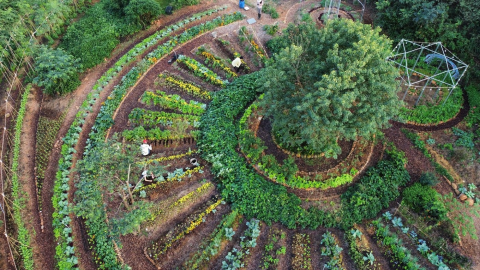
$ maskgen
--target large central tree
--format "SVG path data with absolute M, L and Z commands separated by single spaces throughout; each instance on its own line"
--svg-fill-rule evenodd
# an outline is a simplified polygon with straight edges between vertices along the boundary
M 272 126 L 277 142 L 293 151 L 324 153 L 328 157 L 336 157 L 341 151 L 337 140 L 355 140 L 358 136 L 369 137 L 387 124 L 389 119 L 397 113 L 400 103 L 396 95 L 396 84 L 395 79 L 399 73 L 385 60 L 391 51 L 391 40 L 379 34 L 380 29 L 372 29 L 370 25 L 365 25 L 351 21 L 338 19 L 331 21 L 319 31 L 312 22 L 296 26 L 290 25 L 281 37 L 271 40 L 268 45 L 274 53 L 274 58 L 263 71 L 263 89 L 265 96 L 262 103 L 265 108 L 265 114 L 272 117 Z

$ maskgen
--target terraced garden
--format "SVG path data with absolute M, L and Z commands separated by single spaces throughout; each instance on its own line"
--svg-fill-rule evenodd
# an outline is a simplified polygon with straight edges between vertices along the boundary
M 421 122 L 404 105 L 402 114 L 372 136 L 358 136 L 354 141 L 344 137 L 336 142 L 340 154 L 298 151 L 286 145 L 274 132 L 276 127 L 263 102 L 266 95 L 259 90 L 265 75 L 262 70 L 272 65 L 274 56 L 266 42 L 272 38 L 262 26 L 278 24 L 279 32 L 290 23 L 300 24 L 310 16 L 315 20 L 325 1 L 269 2 L 279 17 L 266 14 L 252 26 L 246 20 L 257 15 L 254 7 L 247 11 L 230 1 L 209 1 L 204 4 L 185 8 L 170 18 L 131 38 L 128 44 L 120 46 L 106 62 L 86 72 L 81 85 L 69 95 L 45 98 L 37 85 L 24 93 L 18 107 L 9 163 L 13 175 L 8 199 L 11 206 L 5 226 L 15 239 L 11 253 L 4 250 L 0 257 L 2 269 L 478 269 L 480 265 L 480 194 L 477 188 L 478 146 L 468 118 L 470 96 L 457 94 L 452 98 L 453 110 L 440 120 Z M 342 4 L 345 13 L 358 20 L 360 7 L 349 2 Z M 150 154 L 142 157 L 139 147 L 145 139 L 152 147 Z M 242 67 L 236 71 L 231 64 L 232 60 L 242 55 Z

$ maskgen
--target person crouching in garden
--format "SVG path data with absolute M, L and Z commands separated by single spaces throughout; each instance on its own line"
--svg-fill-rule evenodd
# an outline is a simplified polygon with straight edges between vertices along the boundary
M 149 155 L 151 150 L 152 150 L 152 146 L 148 144 L 148 141 L 147 140 L 143 140 L 143 144 L 140 147 L 141 152 L 143 156 L 145 156 Z
M 234 67 L 236 72 L 238 73 L 242 64 L 242 60 L 240 60 L 244 58 L 241 56 L 236 58 L 232 61 L 232 66 Z
M 263 4 L 263 0 L 257 0 L 257 4 L 258 18 L 259 20 L 261 17 L 262 9 L 264 2 Z

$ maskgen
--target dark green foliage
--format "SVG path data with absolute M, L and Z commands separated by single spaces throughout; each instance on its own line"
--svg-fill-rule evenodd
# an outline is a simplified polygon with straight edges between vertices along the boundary
M 446 218 L 447 210 L 444 205 L 440 200 L 440 196 L 432 187 L 423 185 L 419 183 L 415 183 L 415 184 L 405 189 L 402 194 L 403 198 L 402 203 L 404 203 L 412 209 L 413 211 L 426 217 L 427 220 L 440 221 L 444 220 Z
M 467 78 L 473 78 L 479 71 L 478 61 L 474 60 L 480 53 L 480 29 L 477 27 L 480 22 L 480 2 L 476 0 L 451 0 L 447 1 L 437 0 L 378 0 L 376 3 L 377 10 L 375 23 L 381 27 L 391 38 L 398 41 L 402 38 L 412 40 L 429 42 L 440 41 L 450 50 L 451 50 L 464 61 L 470 64 Z
M 269 3 L 266 3 L 263 5 L 262 12 L 270 15 L 271 17 L 271 18 L 275 19 L 279 18 L 279 15 L 276 9 L 273 5 Z
M 366 173 L 357 184 L 349 188 L 341 197 L 343 216 L 342 214 L 343 227 L 346 229 L 351 227 L 354 223 L 358 223 L 365 219 L 373 218 L 383 209 L 389 206 L 389 203 L 397 198 L 400 194 L 399 187 L 403 186 L 410 181 L 410 177 L 407 171 L 404 167 L 405 162 L 404 157 L 404 153 L 393 149 L 387 151 L 388 155 L 387 159 L 381 161 L 374 167 L 369 168 Z
M 0 60 L 3 64 L 0 68 L 0 73 L 3 73 L 3 68 L 6 67 L 12 70 L 19 68 L 17 65 L 19 60 L 25 57 L 33 56 L 32 44 L 36 43 L 31 40 L 33 31 L 37 40 L 41 40 L 42 35 L 51 43 L 63 32 L 64 25 L 87 5 L 91 0 L 68 0 L 64 1 L 52 0 L 4 0 L 0 2 Z M 17 60 L 14 60 L 15 56 Z
M 265 114 L 272 117 L 272 127 L 278 143 L 289 150 L 306 154 L 317 153 L 325 153 L 326 157 L 336 157 L 341 151 L 337 141 L 342 139 L 355 140 L 358 136 L 368 138 L 379 129 L 387 125 L 390 118 L 398 113 L 399 103 L 395 87 L 395 78 L 398 74 L 392 66 L 384 60 L 390 53 L 391 40 L 379 34 L 380 29 L 373 29 L 369 26 L 346 20 L 332 20 L 319 31 L 312 22 L 295 26 L 291 25 L 285 30 L 283 35 L 268 43 L 275 57 L 262 72 L 262 89 L 266 95 L 261 103 L 265 108 Z
M 260 76 L 258 72 L 253 74 L 242 76 L 226 86 L 226 88 L 216 93 L 202 118 L 200 127 L 201 135 L 198 141 L 198 145 L 204 158 L 212 164 L 212 171 L 219 179 L 219 186 L 223 198 L 227 201 L 233 203 L 233 207 L 248 218 L 256 217 L 268 223 L 278 221 L 290 228 L 298 226 L 315 228 L 321 225 L 326 227 L 339 226 L 333 215 L 316 209 L 306 211 L 300 207 L 300 199 L 287 191 L 285 187 L 269 182 L 255 172 L 236 151 L 238 144 L 234 120 L 247 104 L 256 98 L 257 82 Z
M 34 59 L 36 76 L 33 80 L 34 83 L 43 88 L 44 92 L 51 95 L 68 93 L 76 89 L 80 84 L 78 72 L 81 67 L 79 59 L 75 59 L 72 55 L 67 54 L 63 49 L 52 49 L 47 46 L 40 46 Z
M 80 20 L 70 26 L 63 38 L 60 47 L 77 58 L 80 58 L 83 68 L 90 68 L 102 62 L 104 59 L 109 57 L 111 52 L 119 42 L 120 33 L 127 34 L 122 30 L 124 22 L 117 17 L 107 12 L 104 8 L 104 2 L 109 0 L 105 0 L 91 7 Z
M 129 21 L 144 28 L 150 24 L 154 19 L 160 15 L 162 7 L 154 0 L 131 0 L 127 7 L 125 9 L 125 13 Z
M 475 145 L 474 146 L 473 138 L 474 140 L 474 135 L 472 132 L 468 131 L 464 131 L 458 128 L 454 127 L 452 127 L 452 130 L 455 136 L 459 137 L 458 138 L 455 142 L 456 147 L 457 146 L 464 147 L 468 149 L 473 150 Z
M 270 25 L 264 25 L 263 29 L 267 32 L 266 33 L 272 36 L 275 36 L 277 33 L 279 29 L 279 27 L 277 23 L 276 24 Z
M 189 6 L 198 4 L 201 1 L 197 0 L 173 0 L 171 4 L 174 8 L 174 9 L 178 9 L 184 6 Z
M 430 172 L 425 172 L 421 174 L 419 181 L 422 185 L 433 186 L 434 186 L 439 182 L 437 178 L 434 173 Z
M 162 7 L 154 0 L 103 0 L 90 8 L 81 19 L 70 26 L 67 31 L 60 46 L 71 54 L 80 59 L 84 68 L 90 68 L 100 63 L 110 56 L 111 52 L 119 42 L 119 38 L 136 32 L 147 26 L 162 13 Z
M 466 118 L 466 123 L 467 127 L 471 127 L 475 124 L 476 124 L 480 123 L 480 100 L 479 85 L 475 84 L 469 84 L 465 89 L 467 93 L 468 97 L 468 101 L 470 108 L 470 110 Z

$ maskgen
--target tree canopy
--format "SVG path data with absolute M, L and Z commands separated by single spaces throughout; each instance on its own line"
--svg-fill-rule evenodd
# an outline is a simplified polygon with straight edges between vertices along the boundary
M 373 29 L 368 25 L 346 20 L 332 20 L 323 29 L 318 30 L 312 22 L 296 26 L 290 25 L 281 36 L 268 43 L 269 48 L 275 53 L 274 58 L 263 71 L 262 83 L 265 94 L 262 104 L 265 109 L 265 115 L 272 117 L 272 128 L 278 143 L 282 146 L 294 151 L 313 153 L 324 153 L 328 157 L 336 157 L 341 151 L 337 140 L 355 140 L 358 136 L 369 137 L 387 124 L 389 119 L 398 112 L 400 102 L 396 95 L 396 84 L 395 79 L 398 75 L 397 71 L 385 60 L 391 50 L 391 40 L 379 34 L 380 28 Z

